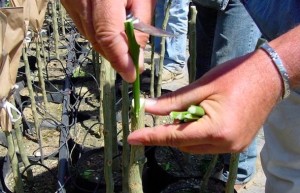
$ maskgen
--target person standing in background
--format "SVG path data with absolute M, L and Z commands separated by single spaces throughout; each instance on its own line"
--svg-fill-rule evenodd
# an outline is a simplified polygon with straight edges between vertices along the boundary
M 0 7 L 6 7 L 7 1 L 8 0 L 0 0 Z
M 165 44 L 166 48 L 165 51 L 165 55 L 163 63 L 164 65 L 162 75 L 162 83 L 166 83 L 170 82 L 175 79 L 179 79 L 184 77 L 183 69 L 186 63 L 187 59 L 186 49 L 187 43 L 188 20 L 188 16 L 190 0 L 171 0 L 171 6 L 169 12 L 169 18 L 166 30 L 174 34 L 174 37 L 167 37 Z M 168 1 L 164 0 L 157 0 L 155 12 L 155 27 L 162 28 L 163 23 L 165 16 L 165 12 Z M 156 53 L 160 53 L 161 47 L 161 38 L 155 36 L 154 41 L 154 50 Z

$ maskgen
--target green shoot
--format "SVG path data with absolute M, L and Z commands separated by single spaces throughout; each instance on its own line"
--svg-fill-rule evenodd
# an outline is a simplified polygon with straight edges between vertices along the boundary
M 202 107 L 194 105 L 191 105 L 188 109 L 187 111 L 191 113 L 192 114 L 199 116 L 203 116 L 205 113 L 204 109 Z
M 188 114 L 188 112 L 186 111 L 182 112 L 172 111 L 170 114 L 170 116 L 174 119 L 179 120 L 183 120 L 186 114 Z
M 189 122 L 198 120 L 200 118 L 205 115 L 205 112 L 203 108 L 199 106 L 193 105 L 191 105 L 188 109 L 187 111 L 183 111 L 179 112 L 177 111 L 173 111 L 169 114 L 171 118 L 184 122 Z
M 139 68 L 139 59 L 140 47 L 135 39 L 134 28 L 132 21 L 127 20 L 125 23 L 125 31 L 128 39 L 129 51 L 136 69 L 136 79 L 134 83 L 133 84 L 134 105 L 134 110 L 135 116 L 138 116 L 139 115 L 140 105 L 140 87 Z

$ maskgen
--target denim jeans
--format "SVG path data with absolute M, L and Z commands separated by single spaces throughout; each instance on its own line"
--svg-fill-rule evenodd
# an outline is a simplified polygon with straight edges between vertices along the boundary
M 0 0 L 0 7 L 6 7 L 6 1 L 4 0 Z
M 230 0 L 224 10 L 209 8 L 197 3 L 202 1 L 198 0 L 195 4 L 198 12 L 197 17 L 197 77 L 199 78 L 210 69 L 229 60 L 246 54 L 255 50 L 258 39 L 262 36 L 258 28 L 253 21 L 244 7 L 239 0 Z M 238 169 L 238 174 L 236 183 L 244 183 L 250 180 L 250 179 L 255 172 L 257 154 L 256 145 L 256 140 L 254 140 L 247 149 L 240 154 Z M 226 181 L 228 177 L 228 167 L 230 159 L 230 155 L 226 154 L 224 156 L 224 166 L 223 173 L 220 179 Z
M 164 67 L 170 71 L 177 74 L 181 73 L 183 68 L 186 63 L 187 57 L 186 50 L 187 40 L 188 20 L 188 16 L 189 6 L 190 0 L 173 0 L 171 5 L 169 14 L 169 18 L 166 30 L 174 34 L 174 37 L 167 37 L 165 45 L 166 46 L 165 53 L 164 63 Z M 162 0 L 157 0 L 155 15 L 155 27 L 162 28 L 163 21 L 165 16 L 165 9 L 168 1 Z M 155 36 L 154 41 L 154 48 L 155 52 L 160 53 L 161 42 L 161 38 Z

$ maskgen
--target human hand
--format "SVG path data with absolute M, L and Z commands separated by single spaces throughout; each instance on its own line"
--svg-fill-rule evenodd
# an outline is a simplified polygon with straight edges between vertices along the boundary
M 169 93 L 157 99 L 151 99 L 146 102 L 146 111 L 155 114 L 162 115 L 166 115 L 173 111 L 180 111 L 185 110 L 192 104 L 198 104 L 205 109 L 206 114 L 197 121 L 179 124 L 160 125 L 153 128 L 144 128 L 131 133 L 128 138 L 129 143 L 135 145 L 152 145 L 177 147 L 181 150 L 186 152 L 203 154 L 214 153 L 218 153 L 239 152 L 246 148 L 251 142 L 271 111 L 273 106 L 278 102 L 281 97 L 282 86 L 280 77 L 276 69 L 268 57 L 263 51 L 260 50 L 255 53 L 247 55 L 218 66 L 210 71 L 205 76 L 193 83 L 172 93 Z
M 91 43 L 96 51 L 97 51 L 108 60 L 109 60 L 114 69 L 128 82 L 133 82 L 136 76 L 133 62 L 128 51 L 127 38 L 124 29 L 124 22 L 126 19 L 126 10 L 131 11 L 131 13 L 145 23 L 150 23 L 152 18 L 152 12 L 155 1 L 151 0 L 144 1 L 138 0 L 104 0 L 60 0 L 73 20 L 81 34 L 85 36 Z M 136 37 L 137 41 L 142 48 L 146 45 L 148 38 L 148 34 L 136 32 Z M 140 53 L 140 64 L 143 64 L 143 52 Z

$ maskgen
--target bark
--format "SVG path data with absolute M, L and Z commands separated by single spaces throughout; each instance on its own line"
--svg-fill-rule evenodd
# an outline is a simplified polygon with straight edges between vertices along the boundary
M 19 150 L 19 152 L 21 156 L 22 161 L 25 167 L 28 167 L 30 164 L 27 154 L 25 147 L 24 149 L 24 144 L 23 140 L 22 131 L 21 129 L 22 125 L 21 119 L 19 119 L 19 120 L 15 122 L 14 127 L 16 139 Z M 33 175 L 32 170 L 33 169 L 29 168 L 27 170 L 27 177 L 29 181 L 32 181 L 33 179 Z M 12 112 L 14 117 L 16 116 L 16 112 L 14 111 Z M 15 104 L 13 101 L 13 105 L 15 106 Z
M 11 164 L 13 175 L 15 183 L 15 192 L 18 193 L 22 193 L 24 192 L 23 183 L 22 181 L 20 172 L 18 163 L 18 159 L 16 153 L 14 146 L 15 148 L 15 146 L 13 138 L 12 132 L 6 131 L 4 131 L 7 139 L 8 145 L 8 153 Z
M 144 163 L 145 163 L 144 146 L 140 146 L 136 145 L 137 146 L 131 146 L 130 162 L 129 167 L 129 192 L 132 193 L 141 193 L 143 192 L 142 179 L 142 174 Z M 131 128 L 132 132 L 139 129 L 144 127 L 144 116 L 145 112 L 144 105 L 144 100 L 140 99 L 140 107 L 138 115 L 134 112 L 132 113 Z
M 25 48 L 22 48 L 23 59 L 25 66 L 25 72 L 27 81 L 27 85 L 29 93 L 29 95 L 31 102 L 31 106 L 32 114 L 34 121 L 35 133 L 36 131 L 37 136 L 37 140 L 38 140 L 41 147 L 42 147 L 42 139 L 39 127 L 39 122 L 36 103 L 34 96 L 34 92 L 31 80 L 30 68 L 29 66 L 27 54 L 25 50 Z M 40 149 L 41 153 L 41 161 L 43 164 L 43 153 L 42 148 Z
M 239 153 L 232 153 L 231 156 L 229 170 L 229 176 L 226 184 L 226 188 L 225 193 L 234 193 L 234 187 L 237 175 L 238 166 L 239 158 Z
M 129 133 L 129 116 L 128 118 L 129 112 L 129 103 L 128 88 L 128 84 L 126 81 L 122 81 L 122 120 L 123 140 L 122 159 L 122 192 L 124 193 L 128 193 L 129 191 L 129 178 L 128 180 L 129 174 L 129 170 L 130 152 L 130 146 L 127 141 L 127 140 Z
M 218 155 L 216 154 L 211 161 L 206 171 L 200 184 L 200 193 L 207 193 L 208 191 L 208 186 L 209 178 L 210 178 L 215 167 L 218 160 Z
M 57 12 L 57 4 L 56 0 L 52 0 L 51 2 L 52 8 L 52 24 L 54 37 L 54 41 L 55 55 L 56 58 L 59 59 L 59 51 L 58 47 L 59 37 L 58 29 Z
M 38 42 L 42 41 L 40 36 L 38 33 L 36 41 L 36 55 L 37 61 L 38 73 L 39 81 L 43 98 L 44 106 L 46 112 L 48 109 L 48 103 L 46 90 L 44 78 L 43 73 L 43 69 L 44 69 L 43 65 L 41 61 L 41 57 L 40 50 L 41 50 L 40 43 Z
M 103 101 L 104 123 L 104 145 L 105 143 L 104 150 L 104 173 L 106 185 L 106 193 L 110 193 L 114 192 L 113 169 L 113 138 L 112 134 L 113 136 L 111 117 L 111 89 L 110 74 L 111 68 L 110 64 L 107 60 L 103 59 L 102 64 L 103 66 L 104 64 L 105 72 L 105 80 L 103 90 Z

